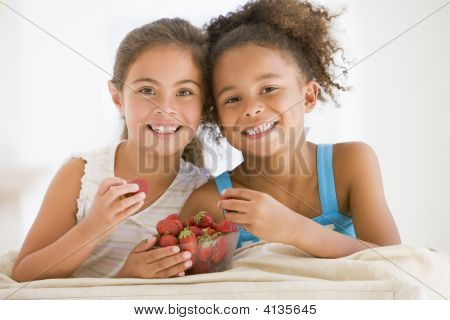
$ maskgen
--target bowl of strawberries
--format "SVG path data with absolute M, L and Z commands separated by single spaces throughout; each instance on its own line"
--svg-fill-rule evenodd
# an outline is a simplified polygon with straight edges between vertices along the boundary
M 226 270 L 233 256 L 239 237 L 239 231 L 237 225 L 232 222 L 227 220 L 223 220 L 217 223 L 213 219 L 212 215 L 205 211 L 199 211 L 196 215 L 192 216 L 186 221 L 181 221 L 178 214 L 172 214 L 158 222 L 156 228 L 158 233 L 155 247 L 179 246 L 182 251 L 190 251 L 192 255 L 192 266 L 186 272 L 188 275 L 223 271 Z

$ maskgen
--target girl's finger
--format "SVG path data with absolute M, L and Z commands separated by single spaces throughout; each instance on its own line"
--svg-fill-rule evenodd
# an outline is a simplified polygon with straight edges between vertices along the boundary
M 144 252 L 148 250 L 153 247 L 156 242 L 156 237 L 152 236 L 152 237 L 146 240 L 144 240 L 140 243 L 134 248 L 133 248 L 132 252 L 137 253 Z
M 185 262 L 191 263 L 192 262 L 188 262 L 192 257 L 191 252 L 187 251 L 184 251 L 177 254 L 166 257 L 163 258 L 150 263 L 148 264 L 152 266 L 152 268 L 155 272 L 156 273 L 167 269 L 171 267 L 179 264 Z
M 228 199 L 224 199 L 226 200 L 221 200 L 218 202 L 218 206 L 223 209 L 232 211 L 243 212 L 248 212 L 248 201 L 244 200 Z
M 132 184 L 125 183 L 127 184 L 111 186 L 109 190 L 105 193 L 106 198 L 107 196 L 107 201 L 112 202 L 115 200 L 119 199 L 123 199 L 126 197 L 120 197 L 128 193 L 131 193 L 136 192 L 139 190 L 139 186 L 137 184 L 131 183 Z
M 124 179 L 117 177 L 110 177 L 101 181 L 101 182 L 99 185 L 97 192 L 100 195 L 104 195 L 108 190 L 109 192 L 110 187 L 115 186 L 117 186 L 126 184 L 126 182 Z
M 248 189 L 242 188 L 228 188 L 230 189 L 225 189 L 221 194 L 221 196 L 227 198 L 231 198 L 245 200 L 252 200 L 257 196 L 258 196 L 260 192 Z
M 125 199 L 121 201 L 123 201 L 128 200 L 126 201 L 131 201 L 134 203 L 133 205 L 121 210 L 120 209 L 116 209 L 116 216 L 119 221 L 121 221 L 129 216 L 130 216 L 136 212 L 141 208 L 144 203 L 144 201 L 142 200 L 138 200 L 137 202 L 136 197 L 139 195 L 136 195 Z
M 225 215 L 225 219 L 238 224 L 242 225 L 249 224 L 248 218 L 248 214 L 244 213 L 228 213 Z
M 164 258 L 178 254 L 180 252 L 180 248 L 177 246 L 169 246 L 171 247 L 166 247 L 158 248 L 151 250 L 145 253 L 146 254 L 142 261 L 145 263 L 151 263 Z
M 192 266 L 192 262 L 189 260 L 186 261 L 181 263 L 179 263 L 168 268 L 160 271 L 155 274 L 156 279 L 157 278 L 167 278 L 171 277 L 184 276 L 185 274 L 185 270 L 186 270 Z
M 119 213 L 140 202 L 144 200 L 146 195 L 142 192 L 139 193 L 129 197 L 114 201 L 111 205 L 111 208 L 114 213 Z
M 149 261 L 148 266 L 152 269 L 154 273 L 157 273 L 163 271 L 172 267 L 179 264 L 186 263 L 185 266 L 186 268 L 190 267 L 192 263 L 190 260 L 192 257 L 191 253 L 189 251 L 185 251 L 180 253 L 164 257 L 158 260 Z

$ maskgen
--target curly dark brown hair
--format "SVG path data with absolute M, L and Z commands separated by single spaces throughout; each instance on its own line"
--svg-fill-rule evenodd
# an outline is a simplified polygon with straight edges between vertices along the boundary
M 339 68 L 346 69 L 336 63 L 334 55 L 339 51 L 344 62 L 343 50 L 337 44 L 331 34 L 331 21 L 339 15 L 331 15 L 327 9 L 321 6 L 314 6 L 307 2 L 295 0 L 261 0 L 257 1 L 250 1 L 235 11 L 213 19 L 205 25 L 208 35 L 209 54 L 208 63 L 208 82 L 212 93 L 212 82 L 215 63 L 223 54 L 227 50 L 251 43 L 266 47 L 278 49 L 296 63 L 305 81 L 315 80 L 319 85 L 318 99 L 324 102 L 328 96 L 340 107 L 335 95 L 336 90 L 345 91 L 349 89 L 335 80 L 336 76 L 333 72 L 333 68 Z M 222 136 L 218 131 L 213 129 L 213 125 L 218 123 L 217 108 L 212 100 L 204 112 L 211 125 L 209 129 L 212 136 L 217 143 Z

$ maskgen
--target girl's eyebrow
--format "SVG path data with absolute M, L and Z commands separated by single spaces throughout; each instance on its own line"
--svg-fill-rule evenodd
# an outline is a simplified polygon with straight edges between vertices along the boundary
M 218 98 L 227 91 L 228 91 L 232 90 L 236 88 L 237 87 L 233 85 L 229 85 L 227 86 L 226 86 L 220 90 L 217 96 Z
M 258 81 L 263 80 L 270 78 L 281 78 L 281 75 L 274 73 L 267 73 L 263 74 L 259 76 L 254 80 Z
M 255 78 L 255 81 L 259 81 L 271 78 L 280 78 L 282 77 L 278 74 L 274 73 L 265 73 Z M 227 86 L 226 86 L 220 90 L 217 96 L 218 98 L 224 93 L 227 91 L 233 90 L 237 87 L 233 85 L 229 85 Z
M 132 84 L 139 82 L 148 82 L 153 83 L 157 85 L 160 85 L 160 83 L 156 80 L 149 78 L 140 78 L 133 81 Z M 196 85 L 200 88 L 201 88 L 201 85 L 197 82 L 191 79 L 184 79 L 176 82 L 175 85 L 178 85 L 188 83 L 192 83 Z

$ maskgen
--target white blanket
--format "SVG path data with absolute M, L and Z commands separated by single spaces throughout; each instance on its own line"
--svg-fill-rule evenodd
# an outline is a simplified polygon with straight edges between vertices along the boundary
M 54 279 L 34 281 L 27 283 L 18 283 L 10 278 L 11 269 L 17 252 L 12 250 L 0 257 L 0 299 L 180 299 L 413 299 L 439 299 L 450 298 L 450 260 L 448 255 L 442 250 L 404 245 L 391 246 L 364 250 L 343 258 L 333 259 L 315 258 L 293 247 L 281 244 L 260 242 L 237 250 L 229 269 L 223 272 L 166 279 L 130 279 L 84 278 Z

